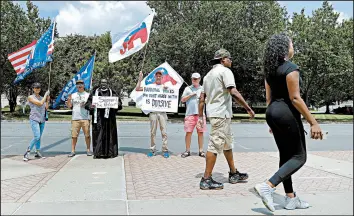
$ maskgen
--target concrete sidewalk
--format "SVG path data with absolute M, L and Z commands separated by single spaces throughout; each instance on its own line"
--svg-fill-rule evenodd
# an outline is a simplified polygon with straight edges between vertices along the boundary
M 232 185 L 227 183 L 228 167 L 223 156 L 219 156 L 212 176 L 217 180 L 225 183 L 224 190 L 216 191 L 201 191 L 198 186 L 205 166 L 205 160 L 195 155 L 184 159 L 177 155 L 166 159 L 159 155 L 149 159 L 143 154 L 130 154 L 112 159 L 95 160 L 85 155 L 78 155 L 71 159 L 64 155 L 59 155 L 40 160 L 31 160 L 26 163 L 21 160 L 21 156 L 8 157 L 1 160 L 1 215 L 27 215 L 31 214 L 42 215 L 85 215 L 156 214 L 233 215 L 247 214 L 252 215 L 273 215 L 264 206 L 260 199 L 253 194 L 253 186 L 267 178 L 277 169 L 278 163 L 277 155 L 273 152 L 261 153 L 257 152 L 234 153 L 237 168 L 242 172 L 248 172 L 250 176 L 249 181 L 245 183 Z M 305 166 L 293 176 L 294 187 L 300 197 L 311 204 L 310 209 L 290 211 L 283 209 L 284 193 L 282 185 L 278 186 L 275 196 L 276 208 L 274 214 L 291 215 L 317 215 L 321 214 L 336 215 L 353 215 L 353 151 L 339 151 L 337 152 L 309 152 L 308 161 Z

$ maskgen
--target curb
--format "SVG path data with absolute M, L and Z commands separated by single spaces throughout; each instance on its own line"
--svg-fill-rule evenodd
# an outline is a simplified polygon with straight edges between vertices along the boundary
M 232 119 L 232 123 L 241 124 L 262 124 L 266 123 L 266 120 L 264 119 L 257 119 L 256 121 L 252 121 L 243 119 Z M 346 121 L 328 120 L 317 120 L 318 123 L 323 124 L 353 124 L 353 121 Z M 118 120 L 115 122 L 120 123 L 140 123 L 142 122 L 147 123 L 150 121 L 148 120 L 138 120 L 140 121 L 134 120 Z M 30 121 L 26 120 L 1 120 L 1 123 L 27 123 Z M 69 120 L 57 120 L 53 121 L 49 121 L 46 123 L 71 123 L 71 121 Z M 168 123 L 184 123 L 184 119 L 179 119 L 181 120 L 167 120 Z M 305 124 L 307 123 L 306 120 L 303 120 L 304 125 Z M 207 124 L 209 123 L 208 121 Z

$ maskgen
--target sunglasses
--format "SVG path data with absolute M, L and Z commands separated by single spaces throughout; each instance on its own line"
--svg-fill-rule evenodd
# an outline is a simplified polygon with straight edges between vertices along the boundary
M 199 79 L 200 78 L 192 78 L 192 80 L 196 80 L 195 81 Z

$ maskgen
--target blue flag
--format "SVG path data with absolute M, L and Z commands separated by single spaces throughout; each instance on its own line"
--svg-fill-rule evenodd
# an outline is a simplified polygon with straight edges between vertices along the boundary
M 33 47 L 30 54 L 28 55 L 26 63 L 24 68 L 23 73 L 18 73 L 18 74 L 14 82 L 14 84 L 16 84 L 21 81 L 35 69 L 45 67 L 46 63 L 52 61 L 52 57 L 54 49 L 54 40 L 55 22 L 53 22 L 48 29 L 41 37 L 36 43 Z
M 55 103 L 53 104 L 53 108 L 55 108 L 62 103 L 66 103 L 65 102 L 70 94 L 77 92 L 76 83 L 77 80 L 82 80 L 84 81 L 85 89 L 90 89 L 91 87 L 92 77 L 94 65 L 95 58 L 95 54 L 90 59 L 80 70 L 72 79 L 68 81 L 68 82 L 59 95 L 56 99 Z

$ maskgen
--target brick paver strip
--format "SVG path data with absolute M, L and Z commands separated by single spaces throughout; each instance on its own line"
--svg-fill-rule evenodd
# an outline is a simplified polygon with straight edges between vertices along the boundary
M 247 172 L 250 176 L 247 183 L 240 183 L 233 185 L 228 183 L 228 165 L 223 155 L 219 155 L 214 169 L 213 178 L 217 181 L 224 182 L 224 190 L 212 191 L 203 191 L 199 189 L 199 183 L 204 171 L 205 165 L 205 159 L 195 156 L 191 156 L 186 158 L 182 158 L 178 155 L 165 159 L 160 155 L 150 158 L 143 154 L 128 154 L 124 156 L 127 186 L 128 200 L 145 199 L 193 198 L 207 196 L 213 197 L 238 195 L 252 195 L 252 189 L 255 184 L 261 182 L 270 177 L 278 169 L 278 159 L 261 153 L 253 152 L 247 153 L 234 153 L 234 157 L 236 165 L 240 172 Z M 315 193 L 327 191 L 339 192 L 343 191 L 353 190 L 353 179 L 344 177 L 305 166 L 293 176 L 293 183 L 295 190 L 299 193 Z M 285 193 L 281 184 L 277 188 L 277 193 Z
M 333 159 L 346 161 L 351 162 L 353 162 L 353 151 L 310 151 L 309 154 L 313 154 L 316 155 Z
M 33 164 L 41 167 L 54 169 L 55 171 L 39 174 L 3 180 L 1 180 L 1 202 L 25 202 L 37 191 L 52 177 L 72 158 L 69 158 L 65 155 L 58 155 L 56 156 L 48 157 L 44 159 L 31 160 L 25 163 Z M 23 156 L 16 156 L 9 158 L 14 160 L 21 161 Z

